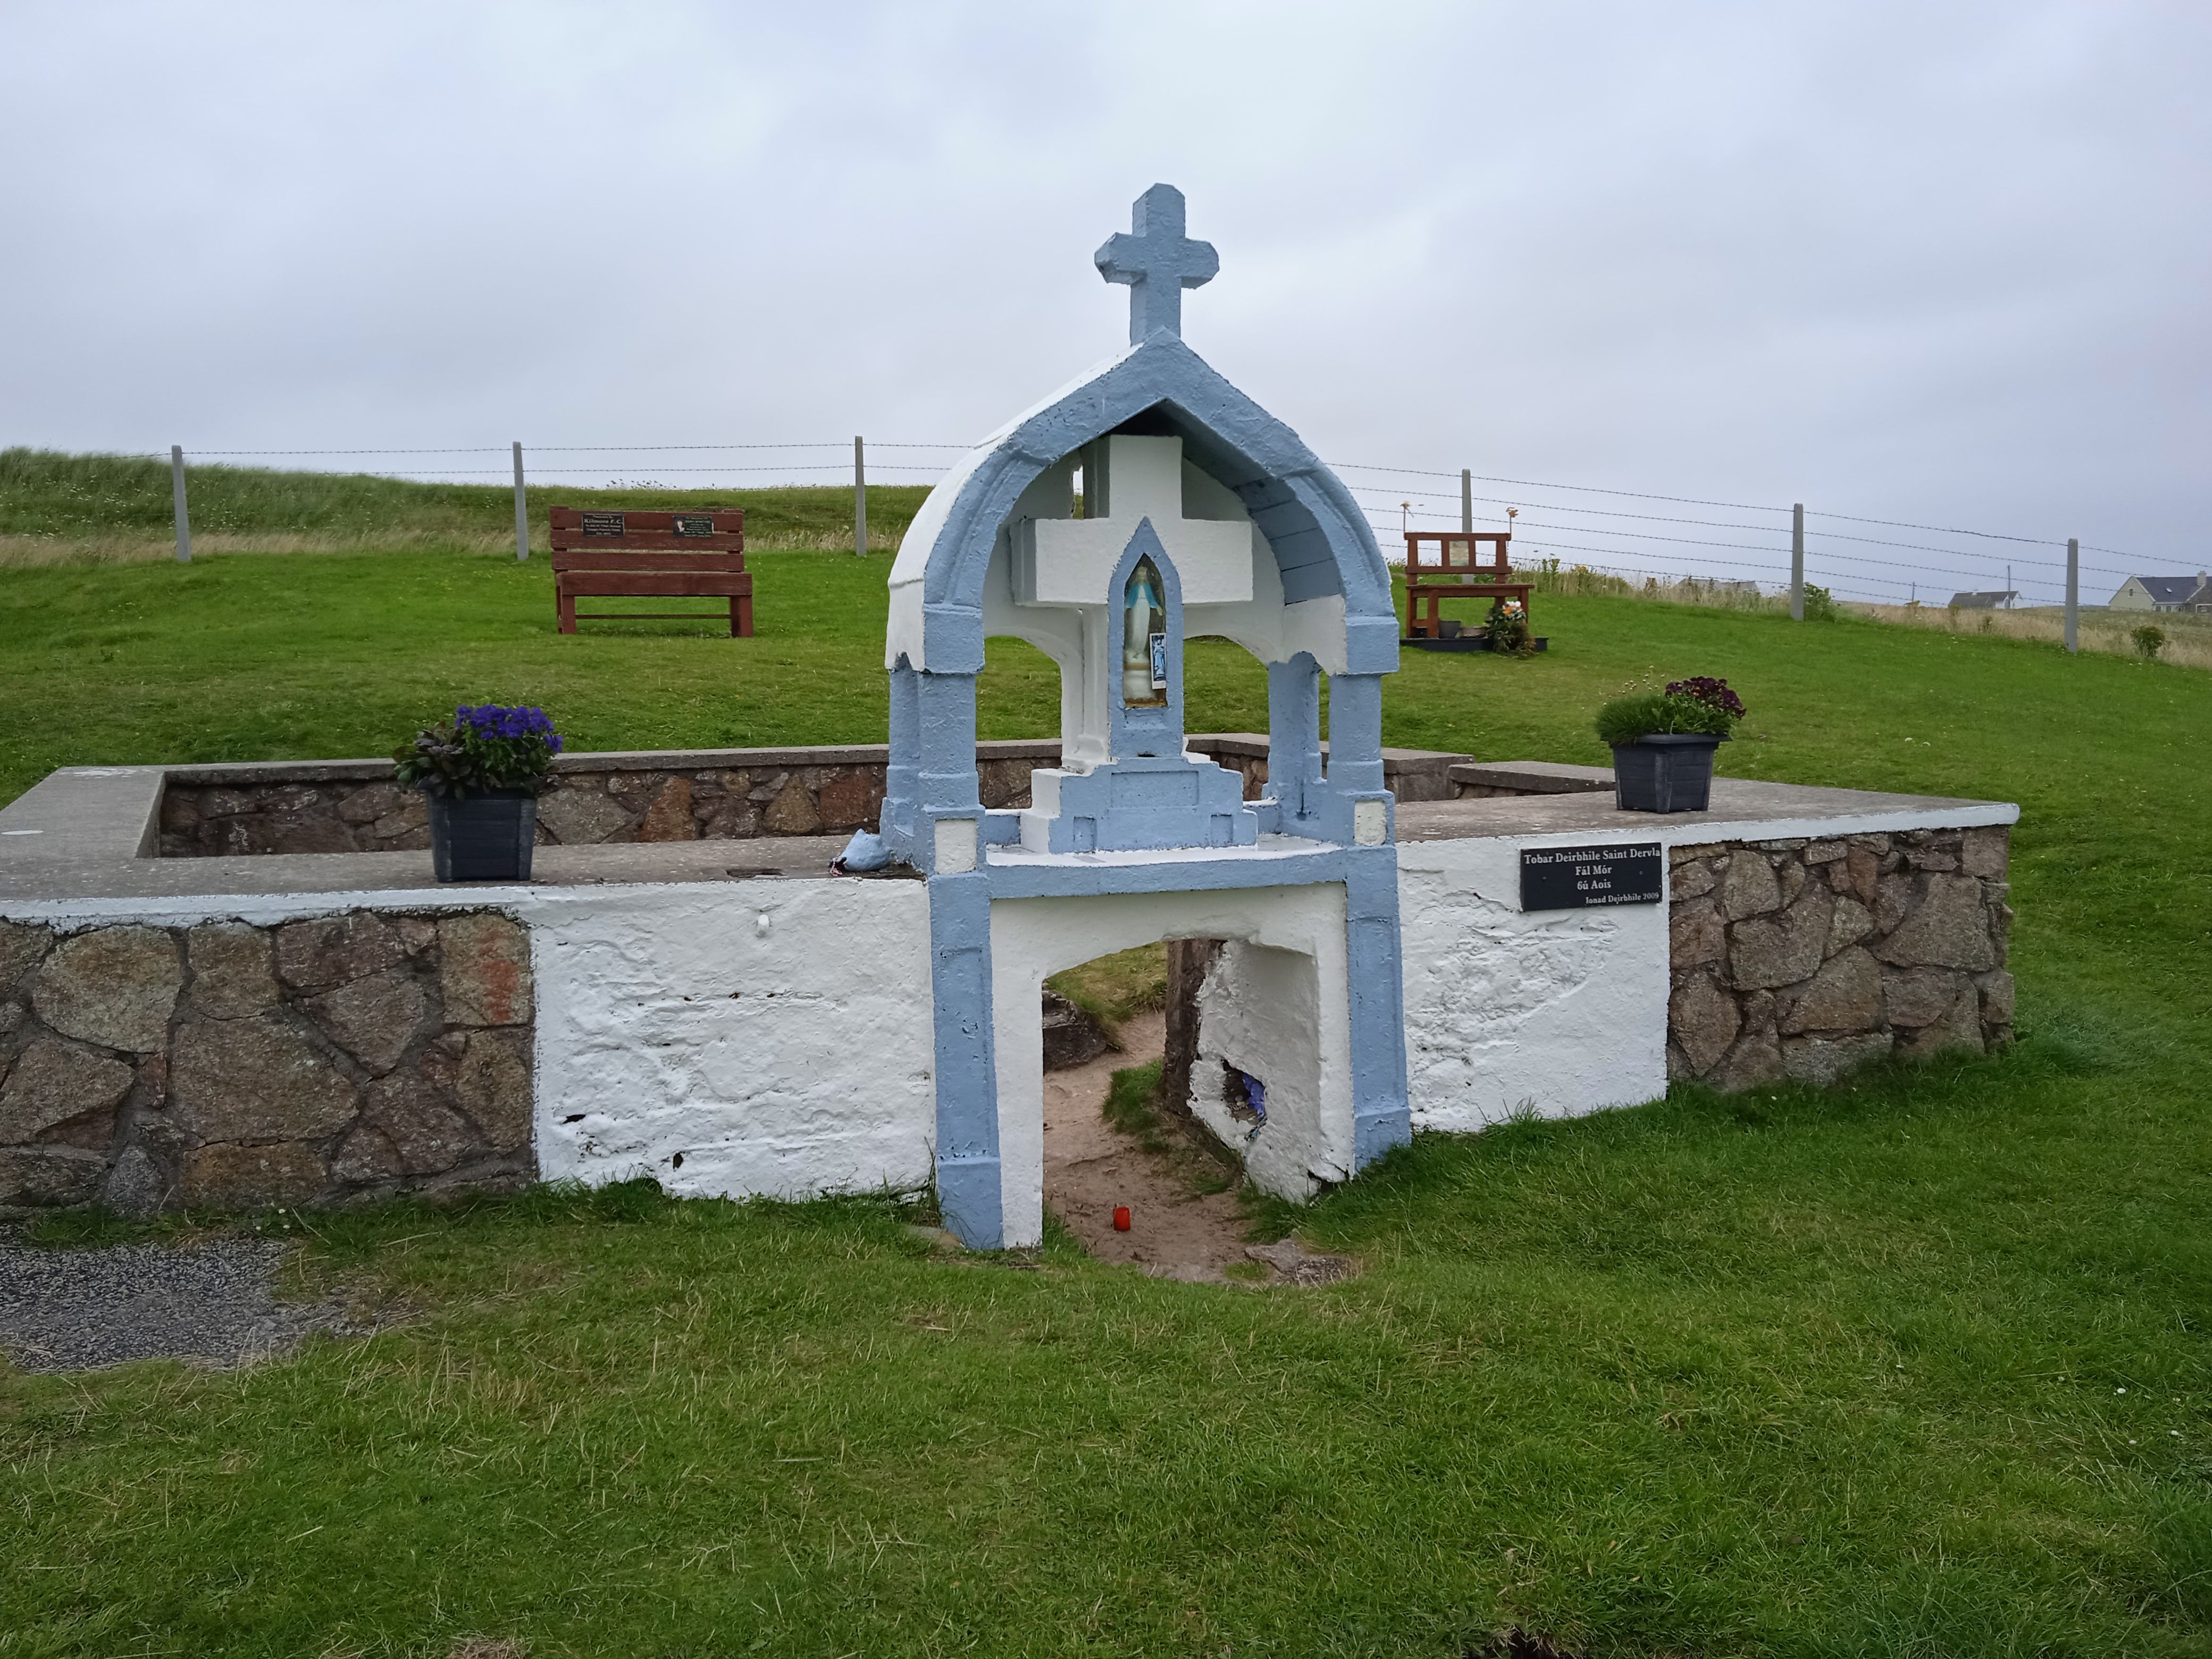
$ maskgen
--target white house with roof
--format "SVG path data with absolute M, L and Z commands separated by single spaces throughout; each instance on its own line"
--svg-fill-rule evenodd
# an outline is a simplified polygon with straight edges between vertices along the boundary
M 2212 582 L 2203 570 L 2192 576 L 2131 576 L 2114 595 L 2109 604 L 2112 610 L 2158 611 L 2165 612 L 2212 610 Z

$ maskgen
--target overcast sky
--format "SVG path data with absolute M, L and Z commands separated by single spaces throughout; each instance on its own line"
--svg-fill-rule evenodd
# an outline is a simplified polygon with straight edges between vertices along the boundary
M 2093 543 L 2092 570 L 2191 571 L 2207 562 L 2212 436 L 2212 9 L 2200 3 L 1963 3 L 1085 4 L 149 4 L 0 0 L 0 313 L 9 324 L 0 442 L 70 448 L 228 450 L 461 446 L 970 441 L 1123 343 L 1127 297 L 1097 277 L 1090 256 L 1154 180 L 1178 185 L 1222 274 L 1185 301 L 1185 337 L 1328 459 L 1956 526 Z M 1700 542 L 1776 543 L 1781 516 L 1486 484 L 1483 513 L 1524 505 L 1523 541 L 1591 560 L 1741 574 L 1773 559 Z M 1988 552 L 1990 563 L 1816 536 L 1813 564 L 1849 591 L 1948 590 L 2062 551 L 1815 520 L 1816 528 Z M 537 456 L 575 480 L 700 481 L 689 465 L 834 463 L 797 453 Z M 1352 473 L 1377 509 L 1455 482 Z M 1567 514 L 1571 505 L 1754 525 L 1758 532 Z

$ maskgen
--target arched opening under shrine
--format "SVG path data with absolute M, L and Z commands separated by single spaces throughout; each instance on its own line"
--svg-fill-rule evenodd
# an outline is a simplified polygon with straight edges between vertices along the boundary
M 1343 888 L 1325 884 L 1305 886 L 994 901 L 990 915 L 997 1129 L 1008 1238 L 1036 1240 L 1042 1231 L 1044 1070 L 1039 1003 L 1048 977 L 1115 952 L 1168 940 L 1219 942 L 1199 994 L 1200 1050 L 1217 1076 L 1225 1061 L 1265 1084 L 1267 1123 L 1257 1135 L 1218 1098 L 1220 1089 L 1197 1066 L 1185 1105 L 1240 1158 L 1249 1178 L 1265 1190 L 1302 1200 L 1353 1169 L 1351 1048 Z

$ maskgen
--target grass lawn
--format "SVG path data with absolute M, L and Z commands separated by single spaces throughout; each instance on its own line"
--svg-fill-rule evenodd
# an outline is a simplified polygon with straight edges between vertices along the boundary
M 1697 1091 L 1589 1121 L 1428 1139 L 1304 1213 L 1254 1212 L 1365 1262 L 1357 1279 L 1295 1293 L 1158 1283 L 1089 1262 L 1063 1242 L 1013 1264 L 934 1255 L 890 1200 L 793 1206 L 670 1202 L 641 1188 L 313 1217 L 295 1278 L 403 1312 L 393 1328 L 230 1376 L 149 1364 L 65 1379 L 0 1374 L 0 1654 L 438 1654 L 467 1635 L 517 1638 L 534 1654 L 1449 1654 L 1514 1623 L 1593 1654 L 2212 1654 L 2212 1157 L 2204 766 L 2212 676 L 2004 639 L 1603 599 L 1538 598 L 1551 653 L 1527 662 L 1410 653 L 1384 699 L 1387 741 L 1502 758 L 1601 759 L 1588 718 L 1603 695 L 1644 672 L 1726 674 L 1753 711 L 1723 772 L 2017 799 L 2014 947 L 2025 1040 L 2010 1054 L 1720 1101 Z M 485 556 L 411 551 L 0 570 L 0 799 L 66 763 L 376 754 L 459 698 L 542 701 L 580 748 L 881 739 L 884 561 L 794 550 L 759 555 L 759 638 L 736 642 L 677 623 L 557 637 L 546 570 Z M 1264 726 L 1264 675 L 1227 647 L 1205 646 L 1190 663 L 1194 729 Z M 1051 731 L 1057 693 L 1042 657 L 994 645 L 985 735 Z

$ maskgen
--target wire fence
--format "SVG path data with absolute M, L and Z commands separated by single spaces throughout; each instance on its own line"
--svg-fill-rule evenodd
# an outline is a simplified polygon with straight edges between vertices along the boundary
M 1438 490 L 1429 480 L 1462 481 L 1459 473 L 1332 462 L 1380 533 L 1462 527 L 1511 530 L 1516 567 L 1540 567 L 1551 560 L 1638 582 L 1689 579 L 1739 585 L 1768 593 L 1787 592 L 1791 578 L 1793 507 L 1601 487 L 1466 475 L 1467 483 L 1516 487 L 1514 495 Z M 2014 605 L 2063 605 L 2065 596 L 2067 540 L 1809 509 L 1805 511 L 1805 579 L 1839 599 L 1879 604 L 1946 604 L 1954 592 L 2012 593 Z M 1569 495 L 1770 516 L 1727 518 L 1590 505 Z M 2119 586 L 2139 569 L 2082 562 L 2083 581 Z M 1826 525 L 1904 529 L 1928 540 L 1881 536 Z M 2084 543 L 2081 551 L 2133 563 L 2130 553 Z
M 1395 563 L 1402 558 L 1403 531 L 1464 528 L 1510 531 L 1516 568 L 1589 572 L 1638 584 L 1693 585 L 1747 595 L 1786 593 L 1791 582 L 1793 507 L 1586 484 L 1363 463 L 1333 463 Z M 971 445 L 866 440 L 758 442 L 172 451 L 180 477 L 187 463 L 307 463 L 307 468 L 424 482 L 475 482 L 494 478 L 629 489 L 733 487 L 935 483 Z M 2063 605 L 2068 540 L 1808 507 L 1804 511 L 1804 579 L 1838 599 L 1881 605 L 1947 605 L 1954 593 L 2001 594 L 2001 608 Z M 2079 574 L 2088 605 L 2148 569 L 2127 551 L 2084 542 Z M 496 455 L 505 465 L 463 464 Z

